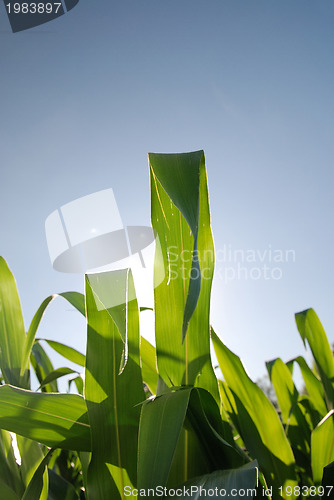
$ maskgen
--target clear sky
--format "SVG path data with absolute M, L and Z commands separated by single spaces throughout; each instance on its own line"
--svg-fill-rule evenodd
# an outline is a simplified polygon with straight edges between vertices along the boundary
M 51 266 L 45 239 L 44 223 L 48 215 L 63 204 L 100 190 L 112 187 L 125 225 L 147 225 L 151 219 L 147 152 L 180 152 L 205 149 L 214 237 L 218 260 L 212 298 L 212 323 L 224 342 L 241 357 L 253 379 L 265 374 L 265 361 L 279 356 L 286 360 L 304 352 L 294 321 L 294 313 L 314 306 L 329 336 L 334 342 L 333 298 L 333 227 L 334 5 L 332 0 L 141 0 L 104 1 L 81 0 L 73 10 L 58 19 L 31 30 L 12 34 L 3 3 L 0 7 L 0 82 L 1 96 L 0 129 L 0 254 L 7 260 L 17 280 L 27 326 L 40 303 L 50 293 L 72 290 L 83 291 L 83 276 L 58 273 Z M 60 298 L 47 313 L 38 335 L 63 341 L 83 351 L 85 343 L 85 324 Z

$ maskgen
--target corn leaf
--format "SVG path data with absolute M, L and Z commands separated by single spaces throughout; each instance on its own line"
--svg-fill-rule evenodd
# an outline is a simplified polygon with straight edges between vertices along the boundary
M 249 461 L 248 456 L 238 448 L 233 438 L 230 425 L 225 421 L 221 419 L 220 412 L 216 402 L 213 398 L 207 391 L 200 388 L 192 388 L 190 395 L 185 422 L 175 452 L 172 465 L 168 479 L 167 487 L 173 487 L 188 478 L 194 477 L 220 469 L 232 468 L 240 466 Z M 185 443 L 187 446 L 188 455 L 184 456 Z
M 11 498 L 10 495 L 17 495 L 21 497 L 24 490 L 24 485 L 21 479 L 18 466 L 16 462 L 12 446 L 12 440 L 8 431 L 0 429 L 0 479 L 1 493 L 4 492 L 4 498 Z
M 155 347 L 148 342 L 144 337 L 141 337 L 140 352 L 141 363 L 142 369 L 142 374 L 143 380 L 150 390 L 152 394 L 157 394 L 157 387 L 159 376 L 157 371 L 156 360 L 156 351 Z
M 44 379 L 40 385 L 39 389 L 60 378 L 64 376 L 76 373 L 77 374 L 78 372 L 66 367 L 63 367 L 56 369 L 48 374 Z
M 159 373 L 167 385 L 198 385 L 210 391 L 218 401 L 218 391 L 217 382 L 213 372 L 210 357 L 209 318 L 210 296 L 214 264 L 214 250 L 211 230 L 205 162 L 203 150 L 191 153 L 179 154 L 149 154 L 149 159 L 151 178 L 151 195 L 152 225 L 159 239 L 155 262 L 155 324 L 157 357 Z
M 41 385 L 45 379 L 48 375 L 54 371 L 54 368 L 47 354 L 41 345 L 37 341 L 33 346 L 30 359 L 31 360 L 31 364 L 34 370 L 38 380 Z M 53 380 L 42 388 L 42 392 L 48 392 L 52 393 L 59 392 L 58 389 L 57 381 Z
M 230 418 L 234 426 L 238 429 L 238 423 L 236 407 L 233 395 L 225 381 L 219 379 L 218 382 L 219 390 L 221 401 L 221 414 L 226 415 Z
M 41 461 L 34 474 L 21 500 L 30 500 L 35 499 L 42 500 L 46 500 L 47 496 L 48 486 L 48 482 L 47 465 L 51 457 L 53 450 L 51 449 L 47 454 Z
M 287 363 L 288 365 L 296 362 L 299 365 L 301 372 L 310 401 L 313 407 L 318 413 L 320 417 L 318 421 L 327 414 L 327 410 L 326 403 L 324 397 L 324 390 L 321 382 L 319 379 L 310 368 L 303 357 L 299 355 L 299 357 L 293 359 Z
M 325 488 L 327 498 L 334 498 L 333 473 L 334 475 L 334 462 L 331 462 L 331 463 L 324 467 L 323 473 L 322 484 Z
M 49 491 L 48 500 L 79 500 L 79 497 L 74 488 L 73 485 L 61 476 L 55 473 L 52 469 L 48 469 L 49 481 Z
M 73 394 L 59 394 L 37 393 L 13 387 L 8 385 L 0 386 L 0 427 L 9 431 L 44 444 L 50 447 L 58 447 L 82 451 L 90 451 L 91 446 L 90 437 L 90 430 L 85 402 L 81 396 Z
M 312 352 L 324 389 L 328 410 L 333 409 L 334 407 L 334 365 L 333 354 L 330 347 L 328 339 L 321 323 L 318 317 L 313 309 L 308 309 L 295 315 L 297 326 L 305 346 L 307 340 Z
M 45 341 L 52 349 L 65 358 L 70 361 L 80 366 L 85 367 L 85 356 L 74 348 L 53 340 L 42 338 L 40 338 L 35 341 Z
M 311 430 L 305 416 L 305 409 L 300 403 L 300 398 L 299 393 L 293 381 L 291 372 L 286 364 L 279 358 L 267 364 L 269 375 L 272 383 L 274 387 L 281 413 L 281 417 L 285 428 L 285 432 L 292 448 L 296 461 L 309 478 L 311 475 L 310 459 L 309 461 L 310 452 Z
M 298 404 L 299 400 L 299 393 L 293 381 L 291 373 L 289 369 L 279 357 L 272 362 L 269 370 L 268 370 L 271 381 L 274 387 L 281 412 L 282 421 L 285 426 L 285 431 L 294 450 L 302 451 L 307 456 L 310 451 L 310 442 L 311 432 L 301 409 Z
M 297 485 L 294 456 L 278 416 L 273 406 L 261 390 L 248 376 L 239 358 L 227 348 L 212 330 L 212 338 L 219 365 L 228 386 L 233 395 L 236 415 L 241 436 L 251 456 L 259 461 L 260 469 L 264 474 L 268 484 L 273 487 L 274 494 L 273 498 L 277 497 L 278 488 L 283 485 L 283 492 L 286 486 L 292 486 L 292 488 Z M 293 494 L 290 498 L 294 498 Z
M 79 455 L 82 468 L 82 475 L 83 483 L 85 490 L 86 492 L 87 490 L 87 484 L 88 468 L 90 463 L 91 457 L 91 453 L 89 452 L 80 452 Z
M 168 393 L 157 397 L 153 401 L 149 401 L 143 404 L 140 421 L 138 456 L 138 487 L 143 489 L 152 488 L 166 485 L 174 454 L 185 418 L 189 401 L 191 389 L 186 389 Z
M 134 287 L 131 273 L 127 270 L 123 270 L 86 276 L 86 304 L 88 328 L 85 382 L 85 392 L 92 438 L 92 457 L 88 470 L 88 498 L 95 500 L 124 498 L 124 486 L 136 484 L 137 477 L 136 462 L 140 409 L 137 405 L 145 399 L 140 368 L 139 349 L 139 313 L 136 299 L 127 302 L 127 297 L 134 297 Z
M 41 445 L 35 441 L 26 438 L 18 435 L 16 437 L 17 442 L 17 446 L 20 454 L 21 460 L 20 473 L 24 483 L 26 487 L 27 487 L 35 472 L 44 456 Z
M 85 315 L 84 296 L 77 292 L 66 292 L 59 294 L 54 294 L 48 297 L 44 300 L 35 314 L 30 325 L 24 344 L 23 353 L 22 363 L 21 368 L 21 376 L 23 375 L 24 371 L 28 368 L 28 364 L 35 339 L 36 333 L 39 325 L 47 307 L 56 297 L 60 296 L 65 299 L 82 314 Z M 71 348 L 64 351 L 69 353 Z
M 16 494 L 6 483 L 0 476 L 0 484 L 1 496 L 1 500 L 20 500 L 21 497 Z
M 314 484 L 321 484 L 324 467 L 331 463 L 334 459 L 334 410 L 331 410 L 318 425 L 313 431 L 311 437 L 311 460 Z
M 200 388 L 194 388 L 191 393 L 187 414 L 187 419 L 199 438 L 208 458 L 210 461 L 210 470 L 222 468 L 235 468 L 241 466 L 250 459 L 236 447 L 231 430 L 231 427 L 221 418 L 218 406 L 212 396 L 206 391 Z
M 147 489 L 167 485 L 167 478 L 170 485 L 175 486 L 185 478 L 192 477 L 200 472 L 203 468 L 209 472 L 221 468 L 228 467 L 232 464 L 243 464 L 246 460 L 237 451 L 233 442 L 229 443 L 223 438 L 223 426 L 216 402 L 208 392 L 200 388 L 181 388 L 174 391 L 166 393 L 146 402 L 142 408 L 140 423 L 138 458 L 138 480 L 139 488 Z M 182 453 L 180 458 L 178 451 L 184 451 L 184 438 L 181 433 L 183 426 L 187 427 L 183 431 L 192 432 L 191 436 L 197 440 L 191 441 L 188 435 L 189 445 L 196 446 L 196 455 L 193 451 L 186 459 L 186 465 Z M 180 438 L 183 442 L 180 448 L 178 445 Z M 197 460 L 192 460 L 195 455 Z
M 70 392 L 72 384 L 74 383 L 79 394 L 83 395 L 84 390 L 84 386 L 83 379 L 81 375 L 79 375 L 76 377 L 68 380 L 68 392 Z
M 29 328 L 27 335 L 25 339 L 24 346 L 23 357 L 21 367 L 21 376 L 28 367 L 28 363 L 30 358 L 32 348 L 34 343 L 36 332 L 41 320 L 45 310 L 48 305 L 53 299 L 55 296 L 52 295 L 46 298 L 41 305 L 35 314 Z
M 6 383 L 25 388 L 29 388 L 29 373 L 25 369 L 21 375 L 21 367 L 23 363 L 24 347 L 26 336 L 20 302 L 15 280 L 4 259 L 0 256 L 0 369 L 5 382 Z

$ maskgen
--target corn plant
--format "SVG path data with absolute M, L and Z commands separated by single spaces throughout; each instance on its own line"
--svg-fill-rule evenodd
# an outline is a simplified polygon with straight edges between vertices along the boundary
M 67 359 L 85 367 L 84 385 L 79 375 L 74 380 L 79 394 L 59 394 L 57 384 L 58 377 L 75 373 L 66 367 L 55 370 L 36 336 L 38 326 L 47 307 L 55 296 L 48 297 L 39 308 L 26 334 L 15 282 L 4 260 L 0 260 L 0 366 L 3 382 L 0 388 L 0 482 L 3 499 L 71 499 L 85 498 L 89 500 L 124 499 L 132 495 L 171 497 L 177 489 L 179 498 L 187 498 L 190 491 L 195 499 L 203 490 L 213 498 L 220 498 L 219 490 L 236 498 L 249 497 L 297 498 L 305 487 L 320 487 L 324 468 L 324 485 L 329 486 L 330 462 L 334 461 L 333 450 L 333 358 L 328 351 L 325 334 L 314 312 L 309 310 L 297 315 L 297 326 L 304 342 L 309 342 L 316 364 L 316 371 L 310 369 L 302 357 L 285 364 L 280 359 L 269 363 L 268 368 L 280 406 L 280 416 L 258 386 L 249 379 L 239 358 L 229 350 L 210 327 L 209 316 L 214 257 L 204 152 L 167 155 L 149 154 L 152 224 L 161 248 L 154 259 L 154 304 L 156 348 L 145 340 L 139 332 L 139 311 L 131 270 L 124 270 L 86 275 L 84 295 L 72 292 L 59 294 L 87 318 L 87 350 L 85 356 L 67 346 L 48 340 L 48 344 Z M 295 362 L 301 367 L 308 395 L 302 397 L 293 385 L 292 368 Z M 216 378 L 210 356 L 211 337 L 224 380 Z M 21 466 L 16 461 L 9 432 L 16 434 L 21 458 Z M 30 391 L 30 370 L 32 366 L 41 385 L 36 392 Z

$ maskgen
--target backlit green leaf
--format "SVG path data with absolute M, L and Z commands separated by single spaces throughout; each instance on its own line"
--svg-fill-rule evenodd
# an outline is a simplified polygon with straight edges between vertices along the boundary
M 25 369 L 21 375 L 21 367 L 23 363 L 24 347 L 26 337 L 21 307 L 15 280 L 4 259 L 0 256 L 0 368 L 4 379 L 6 383 L 25 388 L 29 388 L 29 373 Z
M 333 354 L 330 347 L 328 339 L 321 323 L 318 317 L 313 309 L 308 309 L 295 315 L 297 326 L 300 334 L 304 343 L 307 341 L 310 347 L 320 376 L 324 389 L 327 402 L 327 406 L 329 410 L 334 408 L 334 365 Z
M 80 366 L 85 367 L 85 356 L 74 348 L 53 340 L 41 338 L 42 339 L 35 339 L 39 341 L 44 341 L 54 350 L 59 354 L 70 361 Z
M 50 373 L 54 371 L 54 368 L 47 354 L 41 345 L 37 341 L 33 346 L 30 359 L 31 360 L 31 364 L 34 370 L 38 380 L 41 385 L 45 379 Z M 42 388 L 42 392 L 58 392 L 58 388 L 57 381 L 53 380 Z
M 58 447 L 69 449 L 87 451 L 91 450 L 90 433 L 86 405 L 84 400 L 81 396 L 73 394 L 58 394 L 40 393 L 19 389 L 8 385 L 0 386 L 0 427 L 7 430 L 44 444 L 50 447 Z
M 149 154 L 149 160 L 151 176 L 151 195 L 152 225 L 159 238 L 155 261 L 155 320 L 156 344 L 159 374 L 168 385 L 197 385 L 210 391 L 218 401 L 217 383 L 212 369 L 210 357 L 209 313 L 211 288 L 214 265 L 214 250 L 211 230 L 205 162 L 203 150 L 191 153 L 179 154 Z
M 48 297 L 44 300 L 35 314 L 29 328 L 28 333 L 25 339 L 23 351 L 23 355 L 21 369 L 21 376 L 27 368 L 32 348 L 35 341 L 36 332 L 47 307 L 56 297 L 60 296 L 67 300 L 68 302 L 82 314 L 85 315 L 84 296 L 77 292 L 66 292 L 59 294 L 54 294 Z M 70 348 L 64 349 L 67 347 L 60 344 L 60 348 L 62 351 L 73 355 Z M 78 359 L 82 360 L 83 354 L 82 357 Z M 61 351 L 60 354 L 64 355 Z
M 51 457 L 53 450 L 50 450 L 40 463 L 33 476 L 21 500 L 30 500 L 35 499 L 46 500 L 46 496 L 43 495 L 45 491 L 47 495 L 48 485 L 48 477 L 46 468 L 49 461 Z
M 85 384 L 85 392 L 92 437 L 92 457 L 88 470 L 88 496 L 94 500 L 99 500 L 124 498 L 124 487 L 136 484 L 137 471 L 136 466 L 138 434 L 140 411 L 138 404 L 145 400 L 140 367 L 139 350 L 139 314 L 137 302 L 134 298 L 134 287 L 131 273 L 127 270 L 122 270 L 86 276 L 86 303 L 88 327 Z M 127 302 L 128 297 L 133 298 Z
M 8 486 L 4 480 L 0 477 L 0 483 L 1 499 L 4 500 L 20 500 L 21 497 L 20 497 Z
M 174 486 L 186 478 L 195 476 L 203 469 L 209 471 L 231 466 L 231 464 L 241 465 L 245 462 L 245 458 L 237 452 L 233 442 L 229 443 L 222 437 L 224 431 L 217 404 L 211 395 L 206 391 L 200 388 L 182 388 L 163 394 L 143 404 L 140 425 L 138 459 L 138 480 L 139 488 L 147 489 L 166 485 L 168 477 L 170 482 Z M 194 448 L 184 462 L 184 456 L 178 456 L 180 451 L 179 440 L 182 436 L 181 431 L 184 426 L 183 432 L 190 433 L 188 437 L 191 447 L 196 447 L 196 454 Z M 177 470 L 172 470 L 173 475 L 172 482 L 169 476 L 172 465 Z M 189 440 L 196 437 L 196 443 Z
M 188 406 L 191 389 L 187 389 L 169 393 L 159 396 L 152 401 L 148 401 L 142 407 L 140 423 L 138 457 L 138 486 L 143 489 L 152 488 L 159 486 L 165 486 L 167 481 L 177 443 L 182 429 Z
M 74 488 L 66 479 L 61 476 L 57 474 L 51 469 L 48 470 L 49 480 L 49 491 L 48 500 L 79 500 L 79 497 Z
M 315 409 L 321 417 L 326 416 L 327 410 L 326 403 L 324 397 L 324 390 L 321 382 L 319 379 L 307 364 L 305 360 L 301 355 L 299 357 L 292 359 L 288 364 L 296 362 L 299 366 L 304 380 L 305 385 L 310 401 Z M 319 422 L 321 419 L 319 417 Z
M 285 431 L 292 448 L 296 460 L 306 473 L 308 477 L 311 475 L 311 470 L 309 458 L 310 452 L 310 448 L 311 430 L 304 415 L 305 410 L 300 404 L 300 400 L 299 393 L 293 381 L 292 375 L 286 364 L 279 358 L 266 365 L 270 365 L 269 372 L 270 378 L 274 387 L 281 412 L 281 416 Z
M 156 351 L 155 347 L 148 342 L 144 337 L 141 337 L 140 349 L 140 353 L 142 370 L 142 374 L 143 380 L 147 385 L 152 393 L 153 394 L 157 394 L 157 385 L 159 376 L 157 371 L 156 360 Z
M 311 441 L 311 459 L 314 484 L 321 484 L 323 473 L 323 468 L 334 461 L 334 410 L 331 410 L 312 432 Z
M 65 367 L 61 367 L 49 373 L 42 382 L 39 388 L 43 387 L 51 382 L 52 382 L 64 376 L 71 374 L 77 373 L 77 372 L 69 368 Z
M 0 429 L 0 485 L 2 489 L 0 491 L 6 491 L 9 499 L 11 495 L 17 494 L 20 498 L 24 490 L 24 487 L 15 458 L 12 445 L 12 440 L 8 431 Z
M 234 399 L 236 417 L 241 436 L 251 456 L 257 460 L 269 486 L 273 486 L 273 498 L 277 498 L 278 487 L 282 486 L 284 491 L 287 485 L 293 487 L 297 485 L 294 456 L 278 416 L 273 406 L 261 390 L 248 376 L 239 358 L 226 347 L 212 330 L 212 338 L 221 371 Z M 294 494 L 289 498 L 295 498 Z

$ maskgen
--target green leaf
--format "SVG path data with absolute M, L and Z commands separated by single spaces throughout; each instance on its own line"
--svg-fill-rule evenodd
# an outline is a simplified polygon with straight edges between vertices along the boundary
M 49 374 L 55 370 L 48 356 L 42 346 L 37 342 L 33 346 L 31 354 L 31 363 L 36 374 L 38 380 L 41 385 L 42 383 Z M 54 380 L 42 388 L 42 392 L 49 392 L 51 393 L 58 392 L 58 386 L 56 380 Z
M 214 266 L 214 250 L 211 229 L 205 161 L 203 151 L 181 154 L 150 154 L 152 225 L 159 239 L 155 260 L 155 324 L 157 357 L 159 374 L 168 385 L 197 385 L 210 391 L 218 401 L 218 388 L 211 364 L 210 351 L 209 313 L 211 288 Z
M 76 309 L 84 316 L 86 315 L 85 306 L 85 299 L 84 295 L 78 292 L 70 291 L 72 292 L 65 292 L 58 294 L 58 295 L 62 297 L 66 300 Z
M 74 383 L 76 387 L 79 394 L 83 395 L 84 390 L 84 386 L 83 379 L 81 375 L 78 376 L 69 380 L 68 383 L 68 390 L 70 393 L 72 383 Z
M 313 477 L 314 483 L 318 485 L 321 484 L 324 467 L 334 460 L 334 410 L 331 410 L 318 425 L 313 431 L 311 437 L 311 458 Z
M 157 371 L 156 360 L 156 351 L 155 347 L 148 342 L 144 337 L 141 337 L 140 352 L 142 370 L 142 374 L 143 380 L 146 384 L 150 390 L 152 394 L 157 394 L 157 387 L 159 376 Z
M 165 486 L 167 481 L 177 443 L 182 429 L 188 407 L 191 389 L 186 389 L 172 392 L 156 397 L 154 400 L 145 402 L 142 407 L 140 422 L 138 456 L 138 485 L 139 489 L 155 488 L 157 486 Z
M 41 320 L 45 310 L 49 303 L 53 300 L 55 296 L 53 295 L 45 299 L 34 316 L 29 328 L 24 344 L 24 349 L 22 362 L 21 367 L 21 376 L 27 368 L 35 338 L 36 332 Z
M 21 461 L 20 472 L 26 488 L 28 488 L 30 483 L 33 479 L 36 472 L 41 462 L 44 458 L 44 454 L 40 444 L 36 442 L 18 435 L 17 436 L 17 445 L 20 453 Z M 48 483 L 47 472 L 45 469 L 44 476 L 42 481 L 43 487 L 41 493 L 39 497 L 38 496 L 39 500 L 47 500 L 48 496 Z
M 79 497 L 74 488 L 69 482 L 62 477 L 55 473 L 52 469 L 48 469 L 49 481 L 49 493 L 48 500 L 79 500 Z
M 302 356 L 298 357 L 293 359 L 287 364 L 291 364 L 295 362 L 299 365 L 304 381 L 307 392 L 311 403 L 314 408 L 318 413 L 320 417 L 326 416 L 327 410 L 326 403 L 324 397 L 324 390 L 321 382 L 313 372 L 307 364 L 305 360 Z M 321 419 L 319 417 L 319 422 Z
M 139 348 L 139 313 L 136 298 L 127 302 L 127 298 L 135 297 L 134 286 L 131 273 L 127 270 L 122 270 L 86 276 L 86 305 L 88 326 L 85 383 L 85 394 L 92 437 L 92 457 L 88 470 L 88 496 L 95 500 L 104 500 L 108 498 L 124 498 L 124 486 L 136 484 L 137 478 L 136 462 L 140 411 L 138 404 L 145 399 L 140 367 Z
M 187 414 L 187 420 L 198 436 L 209 460 L 211 470 L 222 468 L 231 468 L 238 467 L 249 461 L 248 456 L 236 447 L 230 427 L 221 418 L 218 406 L 212 396 L 207 391 L 200 388 L 192 388 Z
M 26 438 L 18 435 L 16 437 L 17 442 L 17 446 L 20 454 L 21 460 L 20 473 L 24 483 L 26 487 L 32 478 L 36 470 L 44 456 L 41 445 L 35 441 Z
M 285 490 L 287 485 L 293 487 L 297 485 L 294 456 L 278 416 L 273 406 L 261 390 L 248 376 L 239 358 L 226 347 L 212 329 L 212 340 L 221 371 L 234 399 L 233 406 L 241 436 L 251 456 L 259 461 L 260 469 L 264 474 L 267 482 L 277 493 L 280 486 Z M 273 498 L 277 497 L 276 493 Z M 290 498 L 294 498 L 293 494 Z
M 0 429 L 0 480 L 1 492 L 5 491 L 9 499 L 11 494 L 16 494 L 20 497 L 24 490 L 24 485 L 21 479 L 18 466 L 16 462 L 13 450 L 11 437 L 8 431 Z
M 195 253 L 197 249 L 198 239 L 200 200 L 200 173 L 201 163 L 204 162 L 204 154 L 202 150 L 194 153 L 169 155 L 149 153 L 149 160 L 154 181 L 159 183 L 169 196 L 170 200 L 182 214 L 190 229 L 193 239 L 192 269 L 197 271 L 196 276 L 192 279 L 187 280 L 188 287 L 183 315 L 182 332 L 182 339 L 184 340 L 190 319 L 194 312 L 199 297 L 201 285 L 201 280 L 200 267 L 197 259 Z M 161 205 L 167 224 L 171 221 Z
M 291 445 L 296 461 L 301 469 L 306 473 L 307 477 L 311 477 L 310 454 L 310 450 L 311 430 L 306 420 L 304 407 L 300 403 L 299 393 L 293 381 L 291 372 L 286 364 L 279 358 L 278 358 L 267 364 L 269 375 L 275 390 L 279 406 L 281 410 L 281 417 L 285 428 L 285 432 Z
M 18 496 L 4 481 L 0 476 L 0 486 L 1 496 L 1 500 L 20 500 L 21 497 Z
M 0 256 L 0 366 L 3 377 L 6 383 L 12 384 L 20 387 L 29 388 L 29 375 L 28 371 L 24 370 L 21 376 L 21 367 L 23 363 L 23 351 L 26 337 L 21 307 L 15 280 L 4 259 Z
M 334 475 L 334 462 L 331 463 L 324 467 L 323 473 L 322 484 L 325 488 L 327 498 L 334 498 L 333 473 Z
M 185 422 L 175 452 L 170 473 L 168 479 L 167 486 L 175 486 L 186 479 L 214 471 L 214 470 L 238 467 L 249 461 L 248 456 L 237 447 L 234 441 L 230 426 L 225 423 L 221 418 L 218 406 L 214 399 L 207 391 L 200 388 L 192 388 L 189 400 Z M 187 444 L 187 455 L 184 454 L 185 444 Z
M 218 379 L 219 391 L 221 399 L 220 411 L 223 424 L 225 428 L 225 432 L 231 433 L 233 438 L 233 433 L 229 430 L 227 426 L 230 428 L 230 421 L 235 428 L 235 432 L 239 433 L 234 439 L 235 444 L 240 447 L 239 452 L 241 452 L 245 447 L 240 436 L 240 432 L 238 418 L 237 418 L 235 401 L 233 395 L 228 386 L 224 381 Z M 227 441 L 230 442 L 230 439 L 227 438 Z
M 275 390 L 279 406 L 281 410 L 281 416 L 285 429 L 287 435 L 294 450 L 302 451 L 307 457 L 310 452 L 310 442 L 311 432 L 303 413 L 298 404 L 299 400 L 299 393 L 295 386 L 291 373 L 289 369 L 279 357 L 271 363 L 269 372 L 270 378 Z
M 57 379 L 70 374 L 79 373 L 67 367 L 61 367 L 49 373 L 44 379 L 40 385 L 39 389 L 47 385 Z
M 91 457 L 91 453 L 89 452 L 80 452 L 79 455 L 82 468 L 82 475 L 83 483 L 85 490 L 86 492 L 87 490 L 87 484 L 88 468 L 90 463 Z
M 48 484 L 47 465 L 51 457 L 53 450 L 51 449 L 44 458 L 43 458 L 35 472 L 21 500 L 26 500 L 39 499 L 44 500 L 44 495 L 42 498 L 41 496 L 45 490 L 48 491 Z
M 258 465 L 256 460 L 239 468 L 235 469 L 214 471 L 213 473 L 198 477 L 184 483 L 179 486 L 180 493 L 185 492 L 177 497 L 183 500 L 185 500 L 191 496 L 192 500 L 197 500 L 208 497 L 215 500 L 221 499 L 223 497 L 231 497 L 240 500 L 244 500 L 247 491 L 247 498 L 253 498 L 257 496 L 258 478 Z
M 166 393 L 144 403 L 140 422 L 138 460 L 138 487 L 146 489 L 166 485 L 174 459 L 176 463 L 176 472 L 174 469 L 172 484 L 178 484 L 183 478 L 191 477 L 205 468 L 209 472 L 216 469 L 227 467 L 232 463 L 240 465 L 246 460 L 235 449 L 233 441 L 229 443 L 222 437 L 223 427 L 218 408 L 216 402 L 208 392 L 200 388 L 181 388 L 172 392 Z M 196 438 L 196 460 L 192 460 L 195 455 L 178 458 L 178 445 L 181 435 L 181 429 L 186 424 L 186 432 L 192 431 L 192 436 Z
M 306 339 L 310 347 L 323 385 L 328 408 L 329 410 L 334 408 L 334 365 L 333 354 L 330 347 L 328 339 L 321 323 L 318 317 L 313 309 L 308 309 L 295 315 L 297 326 L 305 346 Z
M 90 436 L 90 430 L 85 402 L 81 396 L 73 394 L 60 394 L 38 393 L 20 389 L 11 386 L 5 385 L 0 387 L 0 427 L 7 430 L 44 444 L 50 447 L 57 447 L 81 451 L 90 451 L 91 447 Z
M 25 339 L 23 351 L 23 356 L 21 368 L 21 376 L 27 368 L 31 353 L 35 340 L 36 333 L 39 325 L 47 307 L 56 297 L 61 296 L 66 300 L 75 308 L 82 314 L 85 315 L 85 311 L 84 296 L 77 292 L 66 292 L 59 294 L 54 294 L 48 297 L 44 300 L 35 314 L 29 328 L 28 333 Z M 71 347 L 64 351 L 73 355 L 70 351 Z M 60 344 L 63 348 L 67 346 Z
M 75 349 L 71 347 L 53 340 L 41 338 L 35 340 L 38 341 L 44 341 L 54 350 L 65 358 L 74 363 L 80 366 L 85 367 L 85 356 L 81 353 Z

